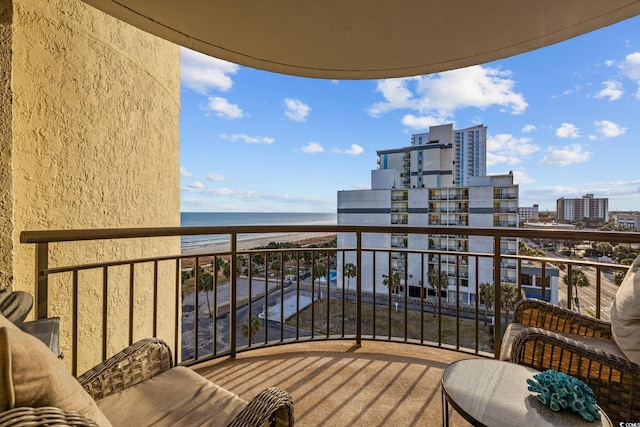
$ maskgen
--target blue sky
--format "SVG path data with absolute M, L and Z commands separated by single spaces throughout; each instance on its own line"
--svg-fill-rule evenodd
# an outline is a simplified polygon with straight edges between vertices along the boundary
M 640 210 L 640 16 L 603 29 L 551 46 L 495 62 L 442 73 L 398 79 L 354 81 L 300 78 L 250 69 L 181 48 L 181 211 L 194 212 L 336 212 L 337 191 L 370 188 L 370 171 L 376 168 L 376 151 L 409 146 L 411 134 L 427 131 L 430 125 L 453 123 L 456 130 L 482 123 L 488 127 L 488 174 L 512 172 L 520 189 L 520 206 L 539 205 L 541 210 L 553 210 L 558 197 L 575 198 L 591 192 L 597 197 L 609 197 L 609 210 Z

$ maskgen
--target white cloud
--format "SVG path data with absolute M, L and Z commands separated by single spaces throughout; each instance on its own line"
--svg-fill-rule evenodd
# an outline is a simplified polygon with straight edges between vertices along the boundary
M 206 110 L 215 112 L 218 117 L 229 119 L 237 119 L 243 117 L 243 113 L 241 109 L 236 105 L 230 104 L 226 98 L 216 97 L 209 97 L 207 105 Z
M 431 75 L 397 79 L 380 80 L 377 84 L 377 91 L 383 95 L 384 101 L 375 103 L 368 109 L 368 113 L 375 117 L 390 111 L 398 109 L 409 109 L 419 111 L 423 116 L 425 112 L 437 112 L 437 116 L 445 118 L 450 117 L 456 109 L 471 107 L 483 109 L 496 105 L 510 109 L 512 114 L 519 114 L 524 112 L 528 106 L 522 94 L 512 91 L 516 83 L 510 79 L 510 72 L 482 66 L 473 66 L 465 68 Z M 415 91 L 415 95 L 410 87 Z
M 230 135 L 224 134 L 220 134 L 219 137 L 225 139 L 235 142 L 236 141 L 243 141 L 248 144 L 265 144 L 269 145 L 276 141 L 271 137 L 260 137 L 256 136 L 252 137 L 248 135 L 244 134 L 234 134 Z
M 574 124 L 566 123 L 562 123 L 561 127 L 556 130 L 556 136 L 560 138 L 576 138 L 580 137 L 579 133 L 578 128 L 573 125 Z
M 620 99 L 624 93 L 622 89 L 622 84 L 617 81 L 610 80 L 602 83 L 604 87 L 601 91 L 596 94 L 596 98 L 607 98 L 611 102 Z
M 523 133 L 529 133 L 537 129 L 535 125 L 530 125 L 528 124 L 523 127 L 521 131 Z
M 536 182 L 536 180 L 524 171 L 513 171 L 514 180 L 514 184 L 519 184 L 519 185 L 532 183 Z
M 419 77 L 411 77 L 407 78 L 397 78 L 377 81 L 377 91 L 381 92 L 386 101 L 373 104 L 368 111 L 371 116 L 376 117 L 387 112 L 397 109 L 417 109 L 417 101 L 413 99 L 413 95 L 407 87 L 407 83 L 417 80 Z
M 236 191 L 228 188 L 215 188 L 213 189 L 209 188 L 205 188 L 203 184 L 199 182 L 197 182 L 181 189 L 181 190 L 192 194 L 194 193 L 212 196 L 227 196 L 231 195 L 236 194 Z
M 324 152 L 324 148 L 319 144 L 315 142 L 310 142 L 305 146 L 301 147 L 300 150 L 304 152 L 309 154 L 313 154 L 317 153 Z
M 628 78 L 632 80 L 640 82 L 640 52 L 636 52 L 626 56 L 624 61 L 620 64 L 620 68 L 624 75 Z
M 573 88 L 562 91 L 560 95 L 556 94 L 551 95 L 551 98 L 555 99 L 559 98 L 576 93 L 580 92 L 583 88 L 583 86 L 581 85 L 577 85 L 573 87 Z
M 505 163 L 509 165 L 513 165 L 521 163 L 521 157 L 525 157 L 539 151 L 540 147 L 531 143 L 531 138 L 517 138 L 510 134 L 500 134 L 487 137 L 487 166 L 492 166 L 501 163 Z
M 495 154 L 488 152 L 487 155 L 487 166 L 493 166 L 497 164 L 505 163 L 511 165 L 515 164 L 520 163 L 519 159 L 509 156 L 501 154 Z
M 186 168 L 185 166 L 180 166 L 180 175 L 183 177 L 191 177 L 192 175 Z
M 333 152 L 338 154 L 342 153 L 343 154 L 347 154 L 355 156 L 362 154 L 364 152 L 364 148 L 356 144 L 352 144 L 350 149 L 346 150 L 336 149 L 333 150 Z
M 402 120 L 402 124 L 413 129 L 427 129 L 432 126 L 436 126 L 444 123 L 447 120 L 442 120 L 431 116 L 417 117 L 411 114 L 409 114 L 404 116 Z
M 609 138 L 616 137 L 622 135 L 626 132 L 627 128 L 620 127 L 619 125 L 610 121 L 605 120 L 601 121 L 597 121 L 593 123 L 599 133 L 603 136 Z
M 591 153 L 583 150 L 582 146 L 576 144 L 572 144 L 561 148 L 549 147 L 547 151 L 550 152 L 540 161 L 539 165 L 552 166 L 559 166 L 564 167 L 570 165 L 570 164 L 586 162 L 590 159 Z
M 301 122 L 306 120 L 308 115 L 311 108 L 307 105 L 298 100 L 287 98 L 285 98 L 285 103 L 286 109 L 285 114 L 290 120 Z
M 230 75 L 238 72 L 239 66 L 229 62 L 215 58 L 182 47 L 180 48 L 181 66 L 181 82 L 187 87 L 201 94 L 206 94 L 209 90 L 213 89 L 221 91 L 228 91 L 233 85 Z
M 220 182 L 228 180 L 223 176 L 215 173 L 211 173 L 206 176 L 206 179 L 215 182 Z
M 521 94 L 513 92 L 514 81 L 509 78 L 510 72 L 492 68 L 487 68 L 480 66 L 474 66 L 439 74 L 439 76 L 425 76 L 418 82 L 419 92 L 428 95 L 422 99 L 434 104 L 440 110 L 452 111 L 459 108 L 470 107 L 484 108 L 494 105 L 510 107 L 512 114 L 519 114 L 525 111 L 528 105 Z
M 182 201 L 189 205 L 198 206 L 207 206 L 209 210 L 215 211 L 219 210 L 224 211 L 225 206 L 233 210 L 231 203 L 236 207 L 238 202 L 254 203 L 261 202 L 268 202 L 270 207 L 275 203 L 285 203 L 290 206 L 292 204 L 301 204 L 319 206 L 325 206 L 333 201 L 325 198 L 305 195 L 291 195 L 284 193 L 263 193 L 251 190 L 238 191 L 228 188 L 221 188 L 209 189 L 201 187 L 195 187 L 189 186 L 180 189 L 186 194 L 181 197 Z M 242 204 L 245 209 L 249 205 Z M 264 207 L 260 207 L 261 211 L 264 211 Z M 290 211 L 290 209 L 284 211 Z

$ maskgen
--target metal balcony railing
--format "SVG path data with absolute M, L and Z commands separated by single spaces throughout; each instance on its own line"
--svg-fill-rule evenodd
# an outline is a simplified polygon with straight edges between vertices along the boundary
M 308 340 L 339 339 L 354 340 L 358 345 L 363 339 L 390 340 L 449 348 L 462 352 L 499 354 L 504 313 L 496 308 L 502 306 L 500 286 L 494 286 L 495 302 L 491 311 L 495 320 L 493 348 L 483 348 L 479 338 L 484 329 L 484 309 L 477 296 L 464 305 L 457 297 L 447 301 L 448 295 L 479 294 L 479 264 L 489 265 L 490 282 L 497 284 L 506 281 L 522 288 L 518 278 L 500 275 L 502 262 L 516 263 L 520 272 L 522 261 L 530 260 L 541 267 L 540 295 L 547 295 L 546 265 L 565 265 L 569 276 L 572 268 L 584 268 L 592 271 L 594 294 L 592 300 L 581 302 L 598 319 L 603 312 L 602 290 L 613 281 L 612 269 L 625 271 L 627 266 L 594 262 L 571 258 L 539 257 L 500 254 L 503 238 L 516 238 L 640 244 L 640 233 L 452 227 L 319 226 L 250 226 L 31 231 L 21 232 L 21 243 L 35 245 L 35 312 L 37 317 L 61 316 L 70 339 L 65 349 L 75 375 L 79 359 L 106 359 L 113 330 L 128 330 L 129 342 L 138 334 L 157 335 L 159 323 L 174 330 L 170 342 L 176 362 L 191 364 L 222 356 L 232 356 L 253 348 Z M 86 241 L 117 241 L 193 235 L 224 235 L 229 238 L 228 250 L 209 253 L 206 248 L 196 254 L 169 254 L 147 258 L 107 260 L 78 265 L 48 265 L 53 253 L 75 247 L 87 248 Z M 371 236 L 396 233 L 415 235 L 448 234 L 452 233 L 493 238 L 492 253 L 453 251 L 432 244 L 430 249 L 372 247 L 366 243 Z M 238 249 L 239 236 L 285 233 L 295 242 L 295 233 L 337 234 L 349 245 L 333 248 Z M 456 258 L 456 265 L 467 264 L 467 272 L 459 271 L 448 279 L 447 298 L 415 298 L 408 294 L 428 295 L 427 273 L 430 265 L 441 275 L 448 275 L 441 262 L 430 264 L 434 256 Z M 80 342 L 79 318 L 89 311 L 90 305 L 96 305 L 100 316 L 93 320 L 92 331 L 101 343 L 97 350 Z M 198 291 L 188 289 L 182 272 L 194 271 L 193 283 L 212 272 L 212 283 Z M 139 312 L 138 299 L 144 287 L 151 287 L 152 312 Z M 113 294 L 115 272 L 128 271 L 128 291 Z M 262 329 L 255 334 L 242 335 L 243 323 L 255 317 L 259 317 Z M 408 331 L 410 324 L 424 325 L 436 321 L 435 335 Z M 461 345 L 460 324 L 472 324 L 471 344 Z M 567 308 L 573 308 L 573 286 L 560 281 Z M 442 334 L 444 321 L 454 322 L 456 331 L 453 337 Z M 70 295 L 62 303 L 49 297 L 70 288 Z M 406 267 L 399 268 L 392 262 L 397 253 L 407 260 Z M 151 318 L 152 324 L 148 331 L 138 331 L 141 320 Z M 168 297 L 174 313 L 163 312 L 160 308 Z M 89 271 L 96 272 L 90 281 L 84 278 Z M 171 271 L 168 278 L 160 275 L 167 270 Z M 365 311 L 371 320 L 363 321 Z

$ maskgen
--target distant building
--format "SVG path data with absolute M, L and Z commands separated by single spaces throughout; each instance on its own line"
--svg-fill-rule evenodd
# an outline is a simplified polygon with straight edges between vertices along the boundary
M 619 226 L 625 227 L 629 227 L 633 228 L 637 231 L 640 231 L 640 212 L 616 212 L 613 216 L 614 223 Z
M 559 268 L 551 264 L 546 264 L 545 269 L 545 292 L 542 296 L 542 269 L 537 262 L 535 266 L 532 261 L 523 261 L 521 266 L 520 277 L 520 282 L 524 293 L 527 298 L 533 298 L 542 299 L 553 304 L 558 304 L 559 274 Z
M 371 190 L 338 191 L 338 225 L 394 225 L 423 226 L 518 227 L 518 186 L 513 183 L 513 175 L 486 176 L 486 126 L 480 126 L 457 131 L 449 124 L 430 128 L 429 133 L 412 135 L 410 147 L 378 151 L 378 169 L 371 172 Z M 428 272 L 441 266 L 441 270 L 449 279 L 449 288 L 441 295 L 450 301 L 456 301 L 456 279 L 460 285 L 459 302 L 466 304 L 476 303 L 475 284 L 493 282 L 493 259 L 462 256 L 456 255 L 461 252 L 493 253 L 493 237 L 444 234 L 417 235 L 399 232 L 387 234 L 366 234 L 362 236 L 362 245 L 366 247 L 391 248 L 391 256 L 386 252 L 371 253 L 362 253 L 362 291 L 384 293 L 388 288 L 383 284 L 384 276 L 391 272 L 400 274 L 401 284 L 398 291 L 413 297 L 435 297 L 435 292 L 428 282 Z M 501 282 L 516 284 L 518 277 L 517 261 L 505 259 L 500 272 Z M 427 249 L 452 253 L 438 256 L 393 252 L 393 248 Z M 504 238 L 501 244 L 503 254 L 517 254 L 518 242 L 517 238 Z M 355 235 L 351 233 L 338 233 L 338 248 L 355 246 Z M 345 263 L 355 263 L 355 254 L 346 252 Z M 338 263 L 338 287 L 342 276 L 340 262 Z
M 394 178 L 393 188 L 435 188 L 456 186 L 460 187 L 468 185 L 472 176 L 486 176 L 486 149 L 487 127 L 482 125 L 460 130 L 454 130 L 452 124 L 437 126 L 432 126 L 428 133 L 416 134 L 412 135 L 410 146 L 394 149 L 377 151 L 379 169 L 372 174 L 372 187 L 376 187 L 379 179 L 383 180 L 385 188 L 389 177 L 396 171 L 399 176 Z
M 530 221 L 538 221 L 539 217 L 538 210 L 539 204 L 535 204 L 531 207 L 518 207 L 518 215 L 521 222 Z
M 594 198 L 594 194 L 587 194 L 579 199 L 567 199 L 563 198 L 557 199 L 557 220 L 574 221 L 582 220 L 585 218 L 589 219 L 602 218 L 606 223 L 609 219 L 608 212 L 608 198 Z

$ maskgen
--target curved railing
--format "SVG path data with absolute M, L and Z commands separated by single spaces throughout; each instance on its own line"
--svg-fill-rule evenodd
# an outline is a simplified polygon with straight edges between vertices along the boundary
M 501 286 L 493 285 L 494 303 L 488 307 L 480 302 L 482 268 L 490 269 L 489 277 L 494 284 L 510 283 L 546 298 L 553 293 L 550 268 L 554 265 L 565 265 L 571 277 L 571 269 L 584 268 L 593 273 L 595 293 L 590 301 L 583 295 L 582 308 L 596 317 L 601 318 L 609 301 L 602 301 L 603 288 L 610 292 L 612 277 L 608 269 L 621 269 L 625 266 L 555 256 L 535 257 L 514 254 L 518 238 L 569 241 L 640 243 L 640 233 L 634 233 L 498 228 L 378 226 L 262 226 L 194 227 L 38 231 L 22 232 L 20 242 L 35 245 L 35 288 L 37 317 L 64 316 L 70 337 L 67 352 L 71 354 L 71 368 L 76 374 L 80 351 L 97 351 L 102 359 L 107 358 L 111 332 L 116 324 L 127 328 L 130 343 L 135 339 L 141 316 L 153 318 L 147 335 L 158 335 L 158 323 L 172 323 L 171 341 L 177 363 L 190 364 L 263 346 L 322 339 L 387 340 L 443 347 L 478 354 L 499 355 L 501 332 L 508 321 L 512 301 L 503 300 Z M 55 250 L 84 241 L 108 241 L 194 235 L 228 235 L 228 248 L 214 251 L 205 247 L 192 252 L 121 260 L 107 260 L 83 264 L 50 266 L 50 244 L 55 243 Z M 338 247 L 264 248 L 239 249 L 242 235 L 288 235 L 290 241 L 298 240 L 295 236 L 309 233 L 334 234 L 338 235 Z M 82 282 L 83 271 L 98 272 L 102 282 L 98 288 L 105 297 L 115 291 L 111 272 L 124 266 L 129 272 L 125 314 L 115 318 L 108 297 L 92 302 L 78 297 L 89 284 Z M 79 312 L 84 310 L 79 304 L 99 304 L 101 344 L 99 349 L 85 347 L 79 340 Z M 429 235 L 483 238 L 487 250 L 473 251 L 410 248 L 413 237 L 426 248 Z M 136 298 L 144 283 L 150 283 L 153 298 L 152 313 L 140 313 Z M 398 233 L 409 236 L 409 248 L 387 247 L 378 243 Z M 60 290 L 51 286 L 70 288 L 70 304 L 54 306 L 49 296 Z M 524 283 L 520 272 L 536 265 L 539 270 L 539 286 Z M 568 309 L 575 306 L 574 286 L 558 283 Z M 166 298 L 174 298 L 172 320 L 159 307 Z M 427 280 L 445 284 L 441 289 L 427 284 Z M 172 271 L 170 275 L 159 275 L 159 269 Z

